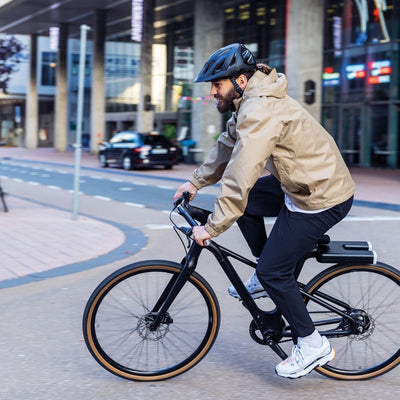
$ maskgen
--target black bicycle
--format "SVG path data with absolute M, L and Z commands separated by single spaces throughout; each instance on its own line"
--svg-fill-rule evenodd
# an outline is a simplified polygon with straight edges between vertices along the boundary
M 5 200 L 5 196 L 8 194 L 4 192 L 0 180 L 0 201 L 4 212 L 8 212 L 8 207 Z M 0 142 L 0 146 L 3 146 L 7 143 L 3 142 Z
M 0 181 L 0 199 L 2 206 L 4 212 L 8 212 L 8 208 L 7 204 L 5 200 L 6 193 L 4 192 Z
M 205 224 L 209 211 L 189 205 L 189 194 L 185 195 L 174 204 L 170 217 L 176 231 L 182 232 L 189 240 L 188 251 L 180 263 L 163 260 L 140 261 L 126 266 L 114 272 L 100 283 L 88 300 L 83 316 L 83 331 L 86 344 L 93 357 L 107 370 L 123 378 L 141 381 L 154 381 L 173 377 L 185 372 L 197 364 L 211 348 L 217 336 L 220 324 L 220 308 L 216 295 L 209 284 L 196 270 L 199 257 L 204 249 L 213 254 L 242 299 L 242 303 L 252 317 L 249 328 L 250 336 L 259 344 L 268 346 L 282 359 L 286 359 L 285 342 L 292 342 L 292 329 L 276 308 L 264 311 L 247 291 L 232 264 L 230 258 L 254 268 L 255 263 L 211 240 L 207 247 L 198 246 L 191 238 L 192 227 L 199 223 Z M 325 235 L 298 265 L 296 271 L 297 279 L 306 260 L 312 258 L 321 263 L 335 264 L 320 272 L 307 283 L 297 282 L 316 328 L 330 340 L 336 351 L 336 358 L 316 371 L 331 378 L 349 380 L 360 380 L 376 377 L 389 371 L 400 363 L 400 272 L 393 267 L 376 261 L 376 254 L 372 251 L 368 242 L 332 241 Z M 173 221 L 182 215 L 190 226 L 179 226 Z

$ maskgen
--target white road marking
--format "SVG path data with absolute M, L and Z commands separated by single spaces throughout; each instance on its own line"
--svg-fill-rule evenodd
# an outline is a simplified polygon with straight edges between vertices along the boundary
M 125 205 L 136 207 L 143 208 L 145 208 L 145 205 L 136 203 L 128 202 L 124 202 Z
M 111 201 L 112 200 L 111 198 L 97 195 L 92 197 L 94 197 L 94 198 L 107 201 Z
M 156 185 L 157 188 L 164 189 L 168 189 L 168 190 L 172 189 L 172 186 L 160 185 Z
M 140 229 L 158 230 L 172 229 L 172 227 L 171 225 L 159 224 L 147 224 L 140 227 Z

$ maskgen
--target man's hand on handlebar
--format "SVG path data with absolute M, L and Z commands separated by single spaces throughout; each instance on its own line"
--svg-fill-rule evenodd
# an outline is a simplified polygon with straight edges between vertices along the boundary
M 204 226 L 194 226 L 192 230 L 192 237 L 196 242 L 198 244 L 201 246 L 205 246 L 208 244 L 204 242 L 212 238 L 211 237 L 207 231 L 205 230 Z
M 186 191 L 191 193 L 191 197 L 190 200 L 193 200 L 196 195 L 198 191 L 198 190 L 190 181 L 186 182 L 179 187 L 178 188 L 173 198 L 174 202 L 184 194 L 182 193 Z

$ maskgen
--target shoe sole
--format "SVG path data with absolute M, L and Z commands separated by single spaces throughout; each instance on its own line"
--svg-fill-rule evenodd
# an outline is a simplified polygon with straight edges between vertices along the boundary
M 298 372 L 291 374 L 284 374 L 280 373 L 275 369 L 276 374 L 282 377 L 293 379 L 299 378 L 308 374 L 314 370 L 316 368 L 322 366 L 326 364 L 334 359 L 336 354 L 335 350 L 331 347 L 331 351 L 326 355 L 320 358 L 302 370 Z
M 265 291 L 262 291 L 251 294 L 251 295 L 253 299 L 257 299 L 263 297 L 269 297 L 268 293 Z M 241 297 L 237 294 L 233 294 L 228 291 L 228 294 L 233 297 L 238 299 L 241 300 Z

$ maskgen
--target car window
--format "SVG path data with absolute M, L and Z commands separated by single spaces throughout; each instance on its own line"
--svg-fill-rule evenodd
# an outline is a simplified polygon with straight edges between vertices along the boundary
M 110 143 L 114 144 L 119 143 L 134 143 L 138 141 L 138 137 L 137 134 L 126 132 L 121 132 L 114 136 L 110 141 Z
M 143 135 L 142 138 L 143 142 L 145 145 L 158 146 L 168 146 L 171 144 L 170 143 L 167 138 L 166 138 L 162 135 Z

